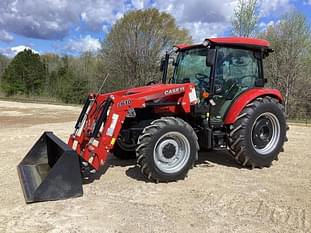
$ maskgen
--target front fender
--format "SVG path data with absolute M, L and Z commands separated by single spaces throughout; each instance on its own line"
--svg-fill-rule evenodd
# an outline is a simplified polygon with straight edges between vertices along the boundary
M 267 88 L 253 88 L 244 92 L 239 96 L 237 98 L 230 107 L 225 117 L 224 124 L 233 124 L 236 120 L 236 119 L 244 108 L 248 104 L 254 100 L 259 97 L 270 96 L 277 99 L 281 102 L 283 101 L 283 98 L 279 90 Z

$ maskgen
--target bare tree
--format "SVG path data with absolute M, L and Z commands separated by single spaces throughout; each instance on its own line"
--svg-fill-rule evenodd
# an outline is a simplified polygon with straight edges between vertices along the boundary
M 305 71 L 308 66 L 307 58 L 310 53 L 308 49 L 310 46 L 310 31 L 305 16 L 295 11 L 293 11 L 283 16 L 279 23 L 268 27 L 266 31 L 263 33 L 263 37 L 271 42 L 271 46 L 276 51 L 270 55 L 265 64 L 267 76 L 271 83 L 271 86 L 275 87 L 281 90 L 285 98 L 285 109 L 286 113 L 289 113 L 289 108 L 293 92 L 297 85 L 297 81 L 305 77 Z
M 114 88 L 124 88 L 132 86 L 142 85 L 149 81 L 160 79 L 159 65 L 160 57 L 165 50 L 177 43 L 184 43 L 191 42 L 191 38 L 186 30 L 178 28 L 174 19 L 170 14 L 160 12 L 156 9 L 148 9 L 129 12 L 124 17 L 117 21 L 103 43 L 102 55 L 109 74 L 109 84 L 113 84 Z
M 257 22 L 258 22 L 258 17 L 256 13 L 257 4 L 257 0 L 239 0 L 236 8 L 234 11 L 234 15 L 232 20 L 233 30 L 233 34 L 237 36 L 247 37 L 251 37 L 255 35 Z

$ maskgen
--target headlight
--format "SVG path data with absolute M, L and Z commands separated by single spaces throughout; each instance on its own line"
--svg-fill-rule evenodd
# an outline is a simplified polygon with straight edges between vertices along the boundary
M 202 44 L 203 44 L 203 46 L 207 47 L 209 44 L 210 43 L 208 39 L 205 39 Z
M 176 52 L 180 49 L 179 48 L 175 46 L 171 49 L 175 52 Z

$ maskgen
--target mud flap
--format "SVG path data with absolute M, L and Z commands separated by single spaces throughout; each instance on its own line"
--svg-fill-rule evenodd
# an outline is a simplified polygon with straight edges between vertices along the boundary
M 79 158 L 75 151 L 70 148 L 70 147 L 51 132 L 44 132 L 43 134 L 28 153 L 18 166 L 18 172 L 26 203 L 29 203 L 43 201 L 64 199 L 74 197 L 82 196 L 83 192 Z

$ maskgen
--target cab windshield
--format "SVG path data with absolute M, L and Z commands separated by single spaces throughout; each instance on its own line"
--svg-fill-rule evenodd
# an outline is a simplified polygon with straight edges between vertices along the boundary
M 192 49 L 181 52 L 178 54 L 173 78 L 173 82 L 178 84 L 188 82 L 194 83 L 197 86 L 207 86 L 209 82 L 210 73 L 212 68 L 208 66 L 207 67 L 206 62 L 208 50 L 207 48 L 195 48 L 197 49 Z

